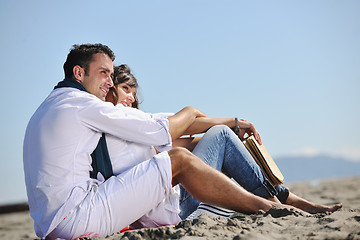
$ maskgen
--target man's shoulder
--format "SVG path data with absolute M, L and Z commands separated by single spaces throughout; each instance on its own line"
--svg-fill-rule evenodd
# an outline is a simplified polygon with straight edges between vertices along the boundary
M 74 101 L 85 102 L 92 101 L 100 103 L 104 102 L 92 94 L 89 93 L 84 91 L 69 87 L 63 87 L 65 88 L 54 89 L 50 94 L 48 98 L 57 101 L 61 101 L 59 100 L 66 101 Z
M 56 96 L 66 96 L 68 95 L 76 97 L 82 97 L 86 96 L 90 97 L 94 95 L 87 93 L 89 92 L 82 91 L 78 89 L 70 87 L 64 87 L 62 88 L 58 88 L 53 90 L 50 94 L 51 97 L 51 95 Z
M 35 111 L 34 115 L 42 115 L 46 113 L 53 112 L 62 112 L 71 109 L 75 110 L 75 109 L 79 110 L 83 109 L 94 108 L 94 107 L 101 108 L 104 106 L 104 102 L 93 95 L 83 91 L 77 89 L 65 87 L 58 89 L 54 89 L 40 105 L 36 111 Z

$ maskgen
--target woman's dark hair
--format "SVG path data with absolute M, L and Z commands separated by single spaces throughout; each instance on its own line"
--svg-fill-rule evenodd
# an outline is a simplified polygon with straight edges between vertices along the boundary
M 94 54 L 101 53 L 102 53 L 106 54 L 113 62 L 115 58 L 115 56 L 113 52 L 108 46 L 98 43 L 96 44 L 88 44 L 76 45 L 78 44 L 73 45 L 71 49 L 63 66 L 64 71 L 65 75 L 65 78 L 73 78 L 73 70 L 74 66 L 78 65 L 84 69 L 86 75 L 89 68 L 89 65 L 92 60 Z
M 132 75 L 130 68 L 125 64 L 123 64 L 118 66 L 114 66 L 114 71 L 113 80 L 114 86 L 118 85 L 122 83 L 126 83 L 128 85 L 133 88 L 133 87 L 138 88 L 138 83 L 136 79 L 133 74 Z M 114 102 L 117 102 L 118 98 L 118 97 L 117 93 L 114 88 L 111 88 L 109 94 L 113 94 L 112 95 Z M 138 109 L 139 107 L 139 101 L 136 94 L 134 96 L 135 101 L 132 103 L 132 107 Z

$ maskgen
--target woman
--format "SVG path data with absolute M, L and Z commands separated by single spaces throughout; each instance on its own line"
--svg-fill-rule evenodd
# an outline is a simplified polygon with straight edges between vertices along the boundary
M 130 106 L 134 108 L 139 108 L 139 102 L 136 94 L 137 92 L 138 84 L 136 78 L 131 74 L 130 69 L 127 65 L 123 64 L 124 65 L 116 66 L 114 68 L 114 80 L 113 78 L 114 86 L 109 91 L 106 97 L 106 101 L 111 102 L 115 105 L 121 104 L 126 107 Z
M 241 142 L 244 138 L 245 134 L 254 135 L 256 140 L 261 144 L 261 140 L 260 135 L 252 123 L 245 120 L 235 118 L 213 118 L 199 117 L 183 134 L 184 135 L 191 133 L 200 133 L 207 132 L 201 137 L 194 137 L 180 138 L 173 141 L 173 146 L 184 146 L 209 165 L 224 173 L 235 180 L 240 185 L 250 192 L 273 201 L 291 205 L 310 213 L 331 212 L 341 208 L 341 204 L 328 206 L 312 203 L 303 199 L 288 191 L 288 189 L 282 185 L 274 186 L 267 180 L 260 168 Z M 136 78 L 131 74 L 130 69 L 127 65 L 121 65 L 114 68 L 114 87 L 110 90 L 106 100 L 116 105 L 120 104 L 125 107 L 129 107 L 138 108 L 138 100 L 136 97 L 136 92 L 138 85 Z M 181 210 L 180 216 L 183 220 L 198 208 L 200 202 L 187 193 L 185 189 L 181 187 L 180 206 Z M 122 171 L 126 168 L 119 169 L 119 164 L 112 160 L 115 171 Z M 148 155 L 155 154 L 154 149 L 149 149 Z M 164 118 L 170 114 L 163 114 Z M 232 129 L 238 130 L 236 134 Z M 116 160 L 118 157 L 110 158 Z

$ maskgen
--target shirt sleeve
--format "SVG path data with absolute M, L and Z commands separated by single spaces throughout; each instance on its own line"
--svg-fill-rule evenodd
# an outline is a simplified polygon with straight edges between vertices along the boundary
M 78 111 L 80 121 L 87 127 L 95 131 L 107 133 L 127 141 L 134 142 L 150 146 L 155 146 L 161 148 L 162 150 L 171 149 L 172 142 L 170 133 L 169 132 L 169 123 L 167 118 L 160 115 L 159 116 L 146 113 L 137 109 L 121 106 L 114 107 L 111 103 L 104 102 L 90 95 Z
M 154 118 L 168 118 L 174 115 L 174 113 L 151 113 L 150 115 Z

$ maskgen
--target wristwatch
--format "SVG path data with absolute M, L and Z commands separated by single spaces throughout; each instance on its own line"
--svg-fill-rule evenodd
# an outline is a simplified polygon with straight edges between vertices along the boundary
M 239 122 L 238 124 L 238 119 L 239 118 L 235 117 L 235 125 L 234 132 L 238 134 L 240 131 Z

